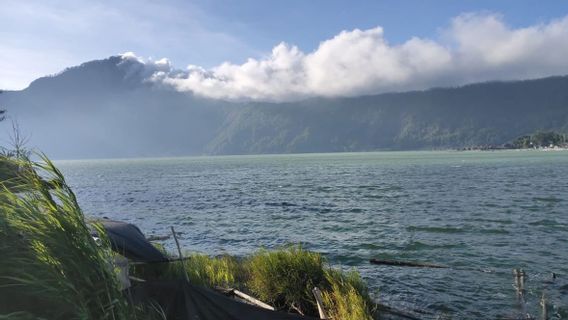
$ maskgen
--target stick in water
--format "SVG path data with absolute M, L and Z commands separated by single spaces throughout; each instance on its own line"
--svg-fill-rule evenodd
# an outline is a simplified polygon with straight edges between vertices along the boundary
M 398 266 L 413 267 L 437 268 L 449 268 L 448 266 L 432 264 L 428 263 L 422 263 L 406 261 L 388 260 L 371 259 L 370 262 L 371 264 L 382 265 Z

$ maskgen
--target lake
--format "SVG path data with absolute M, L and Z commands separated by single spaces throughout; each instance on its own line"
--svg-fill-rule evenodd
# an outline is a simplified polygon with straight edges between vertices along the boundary
M 272 248 L 299 242 L 306 248 L 324 254 L 332 265 L 345 269 L 357 268 L 368 283 L 373 297 L 383 303 L 406 311 L 422 319 L 491 319 L 518 316 L 521 311 L 513 285 L 512 268 L 523 268 L 527 274 L 526 310 L 534 316 L 539 316 L 539 300 L 544 290 L 550 303 L 550 313 L 566 315 L 568 307 L 568 151 L 530 151 L 467 152 L 437 151 L 200 157 L 149 159 L 57 161 L 87 215 L 121 220 L 137 224 L 146 235 L 168 235 L 172 225 L 182 233 L 180 240 L 184 249 L 215 255 L 226 253 L 245 256 L 261 247 Z M 447 269 L 417 268 L 370 265 L 371 258 L 426 262 L 452 266 Z M 166 244 L 173 250 L 173 239 Z M 552 282 L 553 271 L 558 277 Z

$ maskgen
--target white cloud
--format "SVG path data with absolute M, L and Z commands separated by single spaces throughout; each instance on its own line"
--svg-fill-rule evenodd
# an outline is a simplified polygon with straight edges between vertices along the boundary
M 440 39 L 413 38 L 401 44 L 391 45 L 385 38 L 383 30 L 379 27 L 367 30 L 344 31 L 331 39 L 323 41 L 314 52 L 305 53 L 295 46 L 284 43 L 277 44 L 269 55 L 262 59 L 250 59 L 242 64 L 225 63 L 210 69 L 192 66 L 183 72 L 170 73 L 162 71 L 154 80 L 163 82 L 181 91 L 190 91 L 200 96 L 233 100 L 253 100 L 286 101 L 315 96 L 336 97 L 428 88 L 436 86 L 454 86 L 478 81 L 523 79 L 568 73 L 568 17 L 543 24 L 517 29 L 509 28 L 498 14 L 464 14 L 453 19 L 449 27 L 442 31 Z

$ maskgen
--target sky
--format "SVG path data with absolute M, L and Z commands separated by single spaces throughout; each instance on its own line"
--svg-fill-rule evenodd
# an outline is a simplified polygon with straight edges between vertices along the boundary
M 147 0 L 0 0 L 0 89 L 22 89 L 35 79 L 87 61 L 129 52 L 125 57 L 138 60 L 157 70 L 152 80 L 163 82 L 180 90 L 214 98 L 283 101 L 315 96 L 348 96 L 456 85 L 479 81 L 521 79 L 568 73 L 568 1 L 525 1 L 515 0 L 485 1 L 427 0 L 405 1 L 314 1 L 296 0 L 282 1 L 248 0 L 207 1 L 171 0 L 155 1 Z M 169 71 L 180 68 L 183 73 Z M 158 60 L 163 66 L 155 68 Z

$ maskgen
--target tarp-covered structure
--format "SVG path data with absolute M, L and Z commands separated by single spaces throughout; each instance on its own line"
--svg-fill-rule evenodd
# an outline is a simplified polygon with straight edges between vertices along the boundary
M 129 259 L 133 261 L 150 263 L 161 262 L 166 262 L 170 260 L 167 257 L 149 242 L 137 226 L 124 222 L 104 219 L 96 222 L 101 224 L 105 230 L 109 239 L 113 250 Z
M 265 309 L 239 301 L 208 288 L 192 285 L 184 279 L 174 280 L 148 280 L 144 282 L 139 282 L 130 288 L 129 292 L 134 300 L 140 303 L 157 303 L 164 312 L 168 320 L 262 320 L 269 319 L 280 320 L 309 319 L 308 317 Z M 137 226 L 123 222 L 105 219 L 98 221 L 104 228 L 110 240 L 113 250 L 133 261 L 151 263 L 169 262 L 168 258 L 153 246 L 145 237 Z

